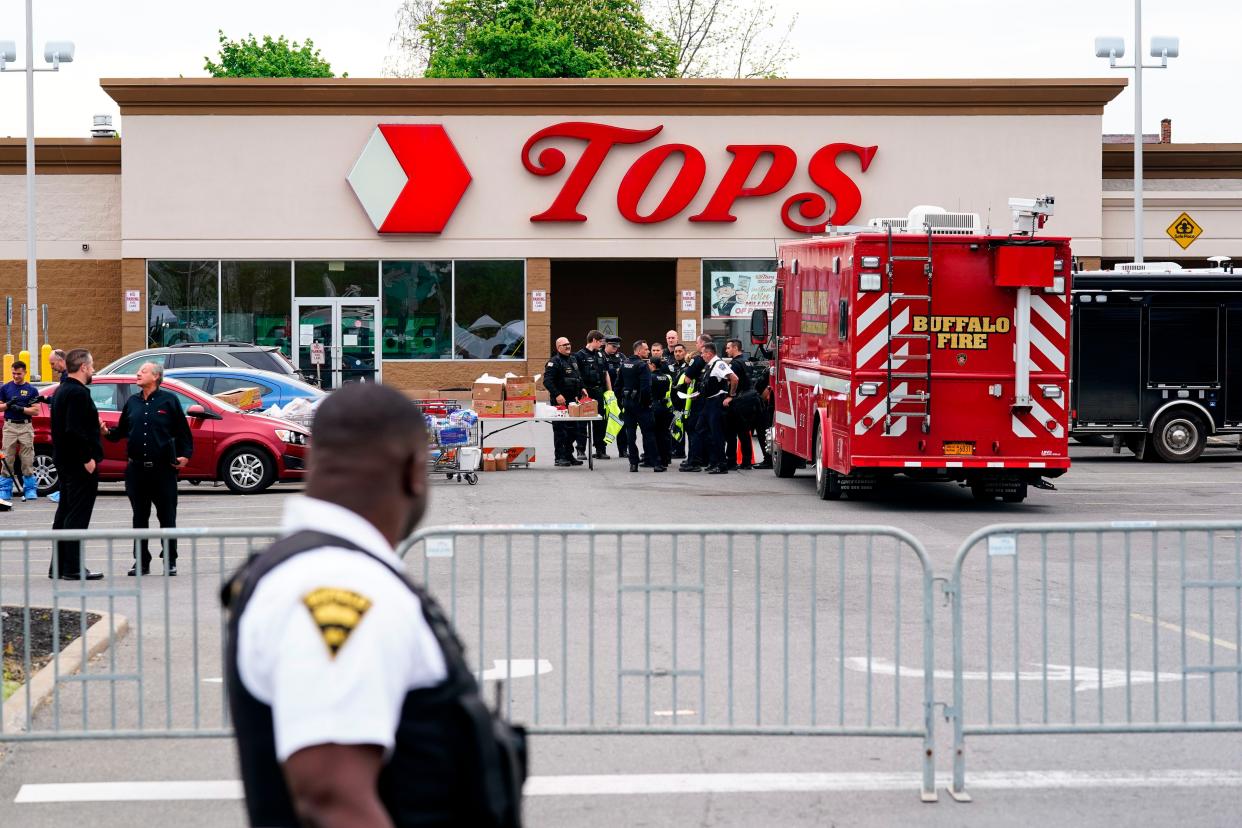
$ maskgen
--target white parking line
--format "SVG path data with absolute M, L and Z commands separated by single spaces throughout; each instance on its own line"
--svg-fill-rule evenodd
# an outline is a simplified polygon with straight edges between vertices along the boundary
M 527 796 L 676 795 L 703 793 L 886 792 L 917 792 L 922 776 L 915 773 L 689 773 L 685 774 L 639 774 L 540 776 L 529 778 L 523 791 Z M 1188 769 L 1148 771 L 1003 771 L 971 773 L 968 787 L 976 790 L 1216 788 L 1242 788 L 1242 771 L 1215 769 Z M 20 804 L 145 801 L 238 800 L 243 797 L 241 782 L 234 780 L 24 784 L 13 801 Z M 948 776 L 937 779 L 937 787 L 948 787 Z

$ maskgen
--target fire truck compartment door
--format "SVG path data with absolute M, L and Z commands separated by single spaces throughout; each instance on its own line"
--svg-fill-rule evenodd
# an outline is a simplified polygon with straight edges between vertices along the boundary
M 1018 245 L 1002 245 L 995 248 L 995 281 L 998 286 L 1007 287 L 1025 287 L 1036 288 L 1053 286 L 1054 270 L 1055 248 L 1050 246 Z

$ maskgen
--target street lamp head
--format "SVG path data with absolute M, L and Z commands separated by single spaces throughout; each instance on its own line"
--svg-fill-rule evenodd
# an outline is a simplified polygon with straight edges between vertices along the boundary
M 1179 38 L 1174 36 L 1153 36 L 1150 43 L 1150 53 L 1152 57 L 1163 58 L 1176 58 L 1179 54 Z
M 74 43 L 70 41 L 48 41 L 45 46 L 45 61 L 52 64 L 69 63 L 73 61 L 75 49 Z
M 1124 57 L 1125 53 L 1125 48 L 1124 39 L 1120 37 L 1108 36 L 1095 37 L 1095 56 L 1101 58 L 1115 59 Z
M 7 40 L 0 40 L 0 68 L 3 68 L 6 62 L 14 62 L 16 59 L 16 45 L 15 41 Z

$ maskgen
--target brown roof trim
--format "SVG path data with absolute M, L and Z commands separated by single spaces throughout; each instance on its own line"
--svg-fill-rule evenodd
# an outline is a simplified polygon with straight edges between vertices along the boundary
M 119 175 L 121 171 L 121 142 L 119 138 L 104 139 L 86 138 L 35 138 L 35 158 L 36 174 L 104 174 Z M 25 138 L 0 138 L 0 174 L 22 175 L 26 173 L 26 161 Z
M 790 79 L 768 80 L 695 79 L 413 79 L 398 78 L 264 79 L 167 78 L 163 79 L 104 79 L 100 85 L 120 106 L 122 115 L 422 114 L 427 115 L 496 114 L 748 114 L 771 115 L 814 114 L 942 115 L 953 114 L 1097 114 L 1126 87 L 1124 78 L 1014 79 Z
M 1171 143 L 1171 144 L 1143 144 L 1143 174 L 1145 179 L 1201 178 L 1242 179 L 1242 143 Z M 1103 144 L 1103 179 L 1133 179 L 1133 142 L 1124 144 Z

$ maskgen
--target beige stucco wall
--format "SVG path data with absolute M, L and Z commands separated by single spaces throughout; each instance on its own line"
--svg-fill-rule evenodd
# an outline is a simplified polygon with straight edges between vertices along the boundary
M 79 260 L 119 259 L 121 246 L 121 175 L 43 175 L 36 175 L 36 201 L 37 253 L 40 259 Z M 26 177 L 22 175 L 0 175 L 0 260 L 26 259 Z M 83 251 L 82 244 L 89 244 L 89 250 Z
M 975 211 L 1001 232 L 1009 229 L 1008 197 L 1055 194 L 1057 214 L 1048 231 L 1073 237 L 1079 255 L 1100 254 L 1100 117 L 1087 115 L 774 117 L 539 116 L 386 117 L 380 116 L 126 116 L 122 249 L 126 258 L 187 257 L 375 258 L 448 257 L 771 257 L 774 240 L 796 236 L 780 222 L 780 204 L 794 192 L 817 191 L 805 173 L 810 154 L 827 143 L 846 142 L 880 147 L 867 173 L 859 175 L 857 159 L 847 158 L 841 166 L 856 179 L 864 198 L 857 221 L 879 215 L 904 215 L 914 204 L 939 204 L 951 210 Z M 377 123 L 443 122 L 474 178 L 445 232 L 440 237 L 379 237 L 345 180 Z M 642 145 L 614 147 L 580 206 L 589 219 L 585 224 L 533 224 L 528 218 L 549 206 L 581 152 L 582 142 L 560 139 L 549 144 L 567 151 L 568 169 L 552 177 L 536 177 L 522 168 L 521 149 L 528 136 L 547 126 L 568 120 L 591 120 L 638 129 L 663 124 L 664 132 Z M 690 208 L 663 224 L 639 226 L 623 220 L 616 208 L 616 188 L 631 161 L 650 148 L 673 141 L 698 147 L 708 162 L 706 181 Z M 782 143 L 794 148 L 800 160 L 794 179 L 779 195 L 737 202 L 735 224 L 696 224 L 685 220 L 704 206 L 729 163 L 729 143 Z M 654 182 L 642 207 L 650 210 L 675 172 L 672 160 Z
M 1191 179 L 1172 180 L 1161 179 L 1147 182 L 1144 194 L 1144 249 L 1147 260 L 1203 258 L 1220 255 L 1242 258 L 1242 180 Z M 1134 252 L 1133 185 L 1131 180 L 1111 180 L 1102 194 L 1103 238 L 1103 256 L 1111 258 L 1131 258 Z M 1184 250 L 1166 234 L 1166 230 L 1184 210 L 1202 228 L 1204 232 Z

